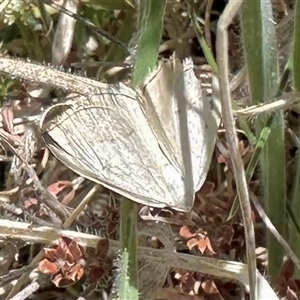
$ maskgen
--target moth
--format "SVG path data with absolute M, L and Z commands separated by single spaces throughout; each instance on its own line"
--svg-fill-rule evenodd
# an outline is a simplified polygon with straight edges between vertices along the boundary
M 54 156 L 75 172 L 118 193 L 123 196 L 142 204 L 155 207 L 169 207 L 182 211 L 190 211 L 193 205 L 194 195 L 204 182 L 208 171 L 214 147 L 219 121 L 220 102 L 218 97 L 208 99 L 202 95 L 200 82 L 194 74 L 192 59 L 188 58 L 182 62 L 177 59 L 161 63 L 148 79 L 143 86 L 137 89 L 132 89 L 123 84 L 111 85 L 102 83 L 86 78 L 65 73 L 30 63 L 18 61 L 0 57 L 0 70 L 25 79 L 30 72 L 43 83 L 52 84 L 74 93 L 64 102 L 50 107 L 42 114 L 39 124 L 40 130 L 47 146 Z

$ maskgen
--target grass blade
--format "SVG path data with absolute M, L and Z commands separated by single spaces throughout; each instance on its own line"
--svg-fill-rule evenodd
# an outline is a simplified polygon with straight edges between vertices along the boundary
M 158 51 L 161 39 L 166 2 L 165 0 L 158 1 L 152 0 L 154 1 L 142 1 L 139 8 L 139 24 L 138 28 L 140 28 L 134 72 L 133 77 L 133 85 L 137 86 L 143 83 L 150 71 L 156 66 L 158 55 Z M 119 299 L 127 299 L 136 300 L 139 298 L 138 283 L 138 271 L 137 248 L 137 242 L 138 238 L 137 233 L 137 204 L 127 199 L 123 198 L 122 200 L 121 215 L 121 225 L 120 230 L 121 248 L 122 252 L 121 257 L 122 269 L 127 271 L 120 277 L 119 294 Z
M 140 29 L 137 48 L 137 56 L 135 62 L 134 76 L 133 79 L 134 86 L 138 86 L 142 83 L 149 73 L 155 66 L 157 62 L 158 55 L 158 51 L 161 39 L 161 35 L 163 27 L 163 22 L 166 5 L 166 0 L 155 1 L 155 0 L 147 1 L 141 1 L 139 9 L 139 27 Z
M 241 21 L 244 51 L 247 64 L 250 89 L 253 101 L 264 102 L 274 96 L 278 90 L 278 70 L 276 33 L 272 14 L 272 6 L 271 1 L 261 0 L 254 0 L 252 1 L 245 1 L 242 8 Z M 284 122 L 283 113 L 278 112 L 274 116 L 269 136 L 262 153 L 260 162 L 264 189 L 264 198 L 266 210 L 268 215 L 280 233 L 285 237 L 285 206 L 286 190 L 285 157 Z M 269 261 L 269 275 L 275 276 L 280 268 L 282 261 L 283 252 L 277 241 L 270 235 L 268 237 Z M 259 117 L 256 122 L 256 133 L 258 136 L 265 126 L 266 122 L 266 117 Z

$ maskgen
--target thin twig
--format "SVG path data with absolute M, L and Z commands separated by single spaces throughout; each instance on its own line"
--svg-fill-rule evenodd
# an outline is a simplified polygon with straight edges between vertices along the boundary
M 12 270 L 7 273 L 7 274 L 0 276 L 0 287 L 2 287 L 12 281 L 20 277 L 23 273 L 28 271 L 28 266 L 24 266 L 19 269 Z
M 94 185 L 94 186 L 88 193 L 68 218 L 65 222 L 63 227 L 65 228 L 69 228 L 73 222 L 77 217 L 84 209 L 85 207 L 90 201 L 95 193 L 104 188 L 100 185 Z
M 256 291 L 256 261 L 254 233 L 254 228 L 251 216 L 251 208 L 245 171 L 243 162 L 239 148 L 234 120 L 233 116 L 231 100 L 229 79 L 228 56 L 228 27 L 238 12 L 243 2 L 241 1 L 230 0 L 219 20 L 217 30 L 217 40 L 216 42 L 217 58 L 219 70 L 220 94 L 222 102 L 222 113 L 225 129 L 226 127 L 226 136 L 228 144 L 228 147 L 231 153 L 231 159 L 233 170 L 241 207 L 245 232 L 247 258 L 250 289 L 250 300 L 254 300 L 257 299 Z
M 209 257 L 202 257 L 179 253 L 174 252 L 169 249 L 159 249 L 143 247 L 138 247 L 138 257 L 141 259 L 145 259 L 150 261 L 154 260 L 158 263 L 166 265 L 175 268 L 179 268 L 192 271 L 199 272 L 216 276 L 237 280 L 243 283 L 248 289 L 249 285 L 247 272 L 248 268 L 247 265 L 238 262 L 221 260 Z M 65 236 L 75 240 L 84 247 L 96 247 L 101 237 L 84 233 L 56 228 L 35 226 L 22 222 L 17 222 L 6 220 L 0 220 L 0 237 L 12 237 L 29 242 L 37 242 L 47 244 L 58 245 L 58 237 Z M 119 251 L 119 241 L 109 240 L 110 250 L 114 252 Z M 34 260 L 35 264 L 43 257 L 39 254 Z M 153 236 L 157 235 L 154 231 Z M 255 275 L 258 276 L 258 271 Z
M 40 286 L 39 286 L 38 282 L 33 282 L 30 284 L 21 291 L 16 295 L 9 300 L 23 300 L 27 298 L 27 297 L 31 295 L 38 290 Z
M 4 136 L 0 131 L 0 136 L 5 143 L 9 146 L 11 151 L 24 163 L 24 168 L 28 175 L 33 181 L 33 183 L 34 189 L 39 200 L 44 203 L 49 207 L 63 220 L 69 215 L 69 213 L 63 205 L 51 194 L 43 187 L 34 169 L 29 165 L 28 164 L 19 153 L 13 146 L 6 136 Z
M 240 109 L 234 112 L 237 116 L 252 116 L 257 115 L 263 113 L 268 113 L 275 112 L 282 109 L 285 110 L 297 104 L 299 104 L 299 97 L 298 93 L 287 93 L 283 95 L 282 94 L 281 99 L 276 98 L 272 100 L 275 100 L 269 103 L 256 105 L 252 106 L 242 109 Z
M 250 191 L 249 193 L 251 200 L 257 211 L 259 215 L 262 219 L 268 229 L 274 236 L 284 249 L 286 253 L 291 259 L 300 271 L 300 262 L 298 258 L 289 245 L 286 241 L 278 231 L 271 221 L 267 215 L 259 202 L 253 192 Z

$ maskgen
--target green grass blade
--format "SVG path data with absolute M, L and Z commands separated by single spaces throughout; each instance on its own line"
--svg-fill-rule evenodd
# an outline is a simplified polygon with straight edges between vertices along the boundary
M 272 12 L 272 5 L 270 0 L 253 0 L 244 2 L 241 15 L 241 23 L 244 51 L 247 64 L 248 74 L 250 89 L 253 101 L 262 102 L 267 101 L 277 93 L 278 89 L 278 75 L 277 46 L 276 35 Z M 286 224 L 285 215 L 286 183 L 284 125 L 283 112 L 278 112 L 274 116 L 268 140 L 266 141 L 260 161 L 266 211 L 271 220 L 281 234 L 285 237 L 285 228 Z M 269 275 L 275 277 L 282 264 L 283 251 L 276 240 L 270 235 L 268 235 L 269 264 Z M 259 117 L 256 122 L 256 133 L 258 136 L 266 124 L 266 117 Z
M 300 72 L 299 74 L 300 66 L 300 17 L 300 4 L 297 0 L 295 8 L 295 19 L 294 36 L 294 40 L 293 59 L 293 67 L 294 71 L 293 76 L 294 86 L 297 91 L 299 91 L 300 89 Z
M 137 204 L 134 202 L 125 198 L 122 198 L 121 211 L 120 237 L 121 245 L 121 255 L 119 263 L 120 268 L 118 270 L 119 280 L 118 299 L 130 299 L 134 300 L 138 299 L 138 271 L 137 248 L 137 241 L 138 237 L 137 232 Z
M 166 4 L 166 1 L 162 0 L 160 1 L 142 1 L 139 10 L 139 23 L 138 27 L 140 31 L 137 48 L 137 53 L 133 77 L 133 85 L 136 86 L 141 85 L 149 74 L 149 71 L 153 69 L 156 65 L 158 56 L 158 51 L 160 43 L 163 26 L 163 22 Z M 120 236 L 121 244 L 122 256 L 121 264 L 123 263 L 122 269 L 127 271 L 120 278 L 119 293 L 119 299 L 126 299 L 137 300 L 139 295 L 138 286 L 138 271 L 137 248 L 137 242 L 138 238 L 137 233 L 137 204 L 127 199 L 122 199 Z
M 192 6 L 190 6 L 190 11 L 191 19 L 195 32 L 196 35 L 205 57 L 208 63 L 211 67 L 214 73 L 217 73 L 218 71 L 218 67 L 214 57 L 212 51 L 208 45 L 204 37 L 202 28 L 200 26 L 197 20 L 197 17 L 195 12 Z
M 270 117 L 267 122 L 266 125 L 261 132 L 259 138 L 255 147 L 255 149 L 250 161 L 246 169 L 246 174 L 247 182 L 249 182 L 250 181 L 259 162 L 260 157 L 265 144 L 271 131 L 271 125 L 274 117 Z M 230 210 L 227 220 L 228 221 L 234 217 L 238 211 L 239 209 L 239 202 L 237 196 L 236 196 L 234 200 L 233 204 Z
M 157 62 L 159 45 L 160 45 L 163 26 L 163 21 L 165 12 L 166 4 L 166 0 L 154 1 L 156 0 L 148 0 L 143 2 L 142 0 L 139 8 L 140 12 L 139 21 L 139 38 L 137 48 L 137 56 L 135 61 L 135 65 L 133 81 L 134 86 L 140 85 L 145 79 L 149 73 L 155 66 Z
M 299 149 L 298 151 L 297 164 L 295 178 L 293 183 L 293 187 L 291 199 L 290 203 L 288 203 L 291 207 L 287 206 L 294 215 L 290 215 L 291 219 L 290 232 L 290 244 L 292 248 L 296 253 L 299 252 L 300 246 L 300 237 L 299 232 L 297 226 L 299 225 L 295 221 L 298 220 L 299 222 L 300 214 L 300 166 Z M 293 80 L 295 92 L 300 92 L 300 5 L 299 1 L 296 1 L 295 12 L 294 35 L 294 44 L 292 64 L 293 72 Z M 299 111 L 299 105 L 295 108 Z M 298 133 L 298 140 L 300 137 Z M 295 220 L 293 221 L 293 216 Z M 299 276 L 299 270 L 298 273 Z

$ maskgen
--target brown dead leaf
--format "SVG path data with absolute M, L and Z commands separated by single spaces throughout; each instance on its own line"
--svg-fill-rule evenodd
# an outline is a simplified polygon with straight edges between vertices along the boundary
M 58 273 L 60 269 L 57 263 L 51 261 L 47 259 L 43 259 L 43 260 L 39 262 L 38 266 L 38 270 L 43 273 L 52 275 Z
M 80 259 L 75 265 L 65 271 L 64 277 L 65 279 L 69 279 L 74 282 L 75 282 L 81 278 L 83 276 L 84 272 L 83 268 L 81 267 L 85 265 L 85 263 L 83 259 Z
M 77 242 L 66 237 L 60 237 L 58 246 L 51 248 L 45 248 L 45 259 L 41 261 L 38 265 L 38 270 L 43 273 L 52 275 L 52 282 L 58 287 L 64 287 L 68 285 L 72 284 L 76 282 L 83 276 L 84 272 L 85 262 L 82 248 Z
M 108 251 L 109 247 L 109 243 L 108 239 L 101 239 L 98 243 L 96 249 L 88 247 L 86 250 L 88 257 L 89 268 L 87 277 L 87 281 L 90 285 L 91 284 L 99 282 L 104 275 L 110 272 L 111 267 L 107 262 L 106 256 L 107 256 Z
M 217 230 L 217 232 L 220 237 L 219 239 L 218 237 L 219 247 L 225 250 L 227 250 L 229 249 L 234 235 L 234 231 L 232 227 L 233 226 L 225 225 L 221 225 Z
M 207 249 L 210 253 L 211 254 L 216 254 L 216 253 L 213 249 L 211 243 L 211 242 L 208 236 L 203 236 L 205 237 L 201 237 L 199 241 L 198 248 L 201 252 L 203 254 Z
M 197 238 L 192 238 L 188 240 L 186 244 L 187 244 L 187 246 L 190 250 L 195 247 L 199 245 L 199 239 Z
M 191 229 L 187 226 L 185 225 L 180 228 L 180 233 L 179 231 L 180 236 L 188 240 L 186 244 L 187 246 L 190 250 L 195 247 L 197 246 L 199 250 L 203 255 L 206 249 L 207 250 L 208 250 L 210 254 L 216 254 L 212 247 L 210 240 L 206 234 L 202 234 Z
M 93 266 L 88 273 L 87 278 L 87 282 L 91 284 L 91 283 L 95 283 L 99 281 L 103 276 L 105 274 L 105 270 L 102 267 L 98 266 Z
M 86 250 L 87 255 L 89 259 L 92 263 L 96 264 L 100 261 L 104 261 L 106 256 L 108 252 L 109 247 L 109 243 L 108 239 L 102 239 L 98 241 L 96 249 L 95 248 L 87 247 Z
M 287 259 L 284 263 L 281 269 L 280 275 L 278 276 L 285 278 L 286 281 L 288 281 L 293 275 L 295 271 L 295 266 L 293 262 L 290 258 L 287 258 Z

